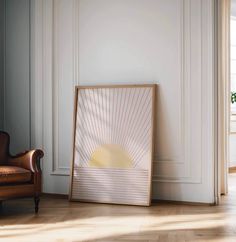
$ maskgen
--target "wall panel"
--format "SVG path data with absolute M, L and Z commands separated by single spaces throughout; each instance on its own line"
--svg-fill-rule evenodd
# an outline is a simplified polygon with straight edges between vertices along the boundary
M 157 106 L 157 113 L 154 173 L 153 178 L 153 198 L 160 199 L 214 203 L 213 174 L 213 59 L 213 0 L 122 0 L 118 1 L 108 0 L 72 0 L 68 1 L 62 0 L 55 1 L 41 0 L 42 14 L 42 22 L 38 26 L 43 33 L 42 47 L 43 53 L 41 66 L 36 64 L 36 69 L 43 71 L 42 107 L 38 106 L 36 112 L 43 112 L 43 129 L 42 145 L 46 153 L 44 169 L 45 191 L 55 193 L 68 193 L 68 174 L 70 163 L 71 145 L 70 141 L 72 136 L 71 124 L 72 120 L 73 86 L 77 84 L 85 85 L 104 84 L 147 83 L 158 83 Z

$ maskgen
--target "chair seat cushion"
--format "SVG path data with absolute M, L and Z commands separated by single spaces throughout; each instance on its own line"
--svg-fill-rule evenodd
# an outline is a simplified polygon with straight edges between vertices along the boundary
M 13 183 L 20 183 L 29 182 L 31 179 L 31 173 L 30 171 L 19 167 L 11 166 L 0 166 L 0 184 Z

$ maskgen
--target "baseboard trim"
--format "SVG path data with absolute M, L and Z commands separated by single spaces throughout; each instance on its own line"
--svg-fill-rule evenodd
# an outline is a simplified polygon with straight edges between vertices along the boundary
M 152 199 L 152 204 L 167 204 L 180 205 L 184 205 L 199 206 L 214 206 L 217 204 L 213 203 L 209 203 L 197 202 L 181 201 L 169 200 L 156 199 Z
M 46 197 L 57 198 L 64 199 L 68 199 L 68 195 L 62 194 L 56 194 L 52 193 L 54 194 L 50 193 L 42 193 L 42 197 Z
M 156 199 L 152 199 L 151 201 L 151 205 L 158 204 L 167 204 L 180 205 L 184 205 L 201 206 L 214 206 L 217 204 L 213 203 L 208 203 L 194 202 L 182 201 L 168 200 Z M 43 193 L 42 192 L 42 196 L 45 197 L 54 198 L 67 199 L 69 200 L 68 195 L 62 194 Z

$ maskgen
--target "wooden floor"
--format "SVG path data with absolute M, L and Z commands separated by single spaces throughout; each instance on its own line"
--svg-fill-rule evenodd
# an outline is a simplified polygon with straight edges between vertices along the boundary
M 9 242 L 7 241 L 15 242 L 28 241 L 32 242 L 73 241 L 141 241 L 175 242 L 196 241 L 216 242 L 229 241 L 236 242 L 236 174 L 230 174 L 230 195 L 223 198 L 223 203 L 219 206 L 196 206 L 184 205 L 156 204 L 149 208 L 112 205 L 105 205 L 78 203 L 70 203 L 65 199 L 43 197 L 41 203 L 39 215 L 34 215 L 33 208 L 33 202 L 28 199 L 9 201 L 5 202 L 0 212 L 0 241 Z

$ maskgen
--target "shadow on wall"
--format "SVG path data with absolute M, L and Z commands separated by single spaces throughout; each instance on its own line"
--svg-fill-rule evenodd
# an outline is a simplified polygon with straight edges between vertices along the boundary
M 4 92 L 3 94 L 4 88 L 4 33 L 4 0 L 0 0 L 0 130 L 3 130 L 4 110 Z

